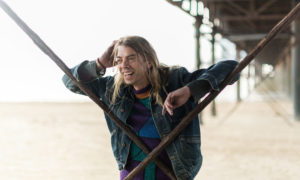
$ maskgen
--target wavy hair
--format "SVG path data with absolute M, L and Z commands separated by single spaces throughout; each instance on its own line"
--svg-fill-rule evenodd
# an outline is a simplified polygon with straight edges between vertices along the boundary
M 163 79 L 161 76 L 161 69 L 163 68 L 167 68 L 167 66 L 163 65 L 162 66 L 159 62 L 155 51 L 151 45 L 147 40 L 142 37 L 138 36 L 127 36 L 119 39 L 114 48 L 113 53 L 113 59 L 115 59 L 117 55 L 119 46 L 126 46 L 132 48 L 141 58 L 142 56 L 141 60 L 150 63 L 151 66 L 146 73 L 148 81 L 149 81 L 152 87 L 151 92 L 155 99 L 157 103 L 161 105 L 163 104 L 162 99 L 159 93 L 162 88 L 166 93 L 164 86 L 163 85 Z M 122 85 L 127 85 L 124 83 L 124 79 L 121 73 L 117 73 L 114 78 L 114 88 L 112 97 L 111 102 L 112 105 L 115 101 L 120 92 L 120 89 Z

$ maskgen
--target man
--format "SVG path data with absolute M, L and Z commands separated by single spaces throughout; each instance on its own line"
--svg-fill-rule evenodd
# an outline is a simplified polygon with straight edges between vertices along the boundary
M 207 69 L 201 69 L 191 73 L 182 67 L 168 67 L 160 64 L 154 50 L 147 40 L 138 36 L 128 36 L 115 41 L 105 52 L 101 57 L 94 61 L 85 61 L 72 69 L 71 70 L 74 76 L 80 81 L 84 82 L 103 102 L 107 104 L 116 116 L 131 127 L 150 149 L 154 149 L 159 144 L 161 139 L 167 136 L 195 105 L 201 97 L 202 97 L 212 89 L 218 90 L 218 86 L 237 64 L 235 61 L 224 61 L 216 64 Z M 159 156 L 162 161 L 173 170 L 177 178 L 185 180 L 194 178 L 200 169 L 202 162 L 202 157 L 200 149 L 200 131 L 198 118 L 195 118 L 180 134 Z M 106 120 L 111 136 L 111 141 L 112 149 L 120 170 L 120 179 L 122 179 L 144 159 L 146 155 L 138 146 L 129 139 L 121 129 L 117 127 L 107 115 L 105 115 Z M 152 180 L 156 179 L 165 180 L 169 178 L 152 162 L 134 179 L 141 180 L 143 179 Z M 77 86 L 65 75 L 63 81 L 67 88 L 74 92 L 83 94 Z M 114 76 L 103 77 L 106 68 L 117 65 L 118 73 Z

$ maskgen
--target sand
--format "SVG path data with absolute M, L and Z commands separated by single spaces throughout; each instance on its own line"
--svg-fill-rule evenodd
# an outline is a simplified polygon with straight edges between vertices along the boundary
M 119 179 L 119 173 L 110 146 L 110 136 L 101 110 L 92 102 L 85 103 L 0 103 L 0 180 L 102 180 Z M 298 180 L 300 176 L 300 122 L 292 121 L 292 107 L 290 101 L 276 101 L 265 100 L 263 101 L 249 101 L 243 102 L 238 105 L 234 103 L 217 103 L 217 117 L 211 117 L 209 107 L 203 112 L 204 123 L 201 127 L 202 135 L 202 148 L 204 159 L 202 167 L 195 180 L 233 180 L 237 179 L 250 180 L 254 179 L 275 180 Z

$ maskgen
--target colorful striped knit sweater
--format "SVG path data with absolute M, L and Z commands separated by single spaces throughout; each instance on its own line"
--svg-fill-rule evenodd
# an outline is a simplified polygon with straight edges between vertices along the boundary
M 152 117 L 150 107 L 150 95 L 151 85 L 150 85 L 140 90 L 134 90 L 135 95 L 136 99 L 133 109 L 130 116 L 127 121 L 128 124 L 132 126 L 137 135 L 140 137 L 150 150 L 154 149 L 161 141 Z M 130 148 L 130 153 L 125 169 L 121 171 L 120 178 L 122 180 L 127 176 L 129 172 L 133 170 L 146 156 L 146 155 L 133 141 Z M 154 162 L 151 162 L 145 169 L 145 170 L 138 174 L 133 180 L 168 180 L 169 178 L 156 166 Z M 162 160 L 171 168 L 171 164 L 167 154 L 164 150 L 158 157 Z

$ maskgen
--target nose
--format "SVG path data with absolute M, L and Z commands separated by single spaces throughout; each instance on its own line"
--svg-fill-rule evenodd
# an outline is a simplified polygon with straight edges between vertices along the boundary
M 122 68 L 130 66 L 129 65 L 128 59 L 127 61 L 125 58 L 125 61 L 124 59 L 120 65 Z

